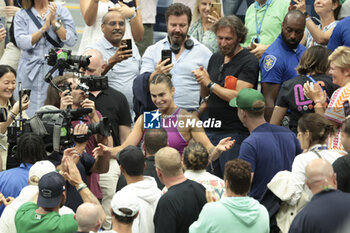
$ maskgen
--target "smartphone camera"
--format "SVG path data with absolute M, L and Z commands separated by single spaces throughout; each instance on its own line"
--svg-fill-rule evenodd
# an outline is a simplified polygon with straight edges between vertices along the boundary
M 123 48 L 122 51 L 128 50 L 132 50 L 132 43 L 131 39 L 125 39 L 127 40 L 122 40 L 121 43 L 121 45 L 125 45 L 128 47 Z
M 172 54 L 171 50 L 162 50 L 161 53 L 161 60 L 163 61 L 167 59 L 167 58 L 171 59 L 167 62 L 166 62 L 165 66 L 166 64 L 166 66 L 171 64 L 172 62 Z

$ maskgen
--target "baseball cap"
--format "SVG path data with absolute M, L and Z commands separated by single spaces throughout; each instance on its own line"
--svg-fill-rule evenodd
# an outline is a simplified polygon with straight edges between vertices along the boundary
M 232 107 L 236 107 L 247 110 L 252 110 L 252 111 L 256 110 L 260 110 L 264 108 L 265 106 L 265 101 L 264 97 L 261 92 L 258 91 L 254 89 L 248 88 L 244 88 L 238 93 L 237 97 L 232 99 L 229 103 L 230 106 Z M 262 107 L 261 105 L 254 107 L 254 104 L 259 100 L 260 100 L 264 102 L 264 104 Z
M 127 146 L 126 148 L 121 151 L 120 151 L 118 159 L 119 160 L 119 164 L 123 167 L 127 174 L 139 173 L 140 171 L 142 172 L 144 168 L 144 164 L 145 160 L 144 155 L 141 150 L 141 149 L 135 146 Z
M 130 217 L 131 217 L 135 216 L 138 212 L 140 207 L 139 206 L 138 199 L 135 194 L 129 191 L 123 190 L 119 190 L 114 196 L 111 202 L 111 207 L 114 213 L 119 216 Z
M 37 203 L 38 206 L 46 208 L 52 208 L 56 207 L 60 203 L 62 194 L 65 189 L 65 181 L 63 177 L 63 176 L 56 172 L 51 172 L 42 176 L 40 180 L 38 185 L 39 187 L 39 193 Z
M 51 172 L 55 172 L 56 170 L 55 166 L 50 161 L 46 160 L 42 160 L 35 163 L 30 169 L 28 178 L 31 185 L 38 185 L 38 182 L 41 178 L 44 175 Z

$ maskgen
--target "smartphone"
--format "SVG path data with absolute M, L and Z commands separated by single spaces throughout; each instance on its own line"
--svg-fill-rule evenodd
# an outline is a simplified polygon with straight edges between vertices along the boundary
M 122 51 L 128 50 L 132 50 L 132 43 L 131 39 L 126 39 L 121 41 L 121 45 L 127 45 L 127 47 L 122 49 Z
M 6 23 L 6 21 L 5 17 L 0 17 L 0 28 L 1 28 L 5 27 Z
M 172 63 L 172 54 L 171 50 L 165 49 L 166 50 L 162 50 L 161 53 L 161 60 L 163 61 L 167 59 L 168 58 L 171 60 L 169 61 L 164 65 L 168 65 Z
M 22 89 L 21 93 L 19 94 L 22 96 L 27 95 L 26 101 L 24 102 L 28 102 L 30 98 L 31 90 L 29 89 Z
M 347 99 L 343 104 L 343 105 L 345 116 L 346 117 L 350 115 L 350 107 L 349 102 Z
M 297 3 L 293 0 L 291 0 L 291 5 L 295 5 Z
M 210 11 L 210 15 L 214 17 L 217 17 L 217 15 L 220 17 L 221 17 L 221 10 L 222 6 L 221 8 L 221 3 L 212 3 L 211 9 Z M 218 14 L 216 15 L 214 12 L 214 11 Z

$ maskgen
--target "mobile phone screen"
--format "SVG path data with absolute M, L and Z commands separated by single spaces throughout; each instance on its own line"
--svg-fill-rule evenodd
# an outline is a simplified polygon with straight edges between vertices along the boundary
M 5 21 L 5 17 L 0 17 L 0 28 L 1 28 L 5 27 L 6 23 Z
M 122 40 L 121 43 L 123 45 L 127 45 L 127 47 L 122 49 L 122 51 L 127 50 L 132 50 L 132 43 L 131 39 L 125 39 L 127 40 Z
M 216 17 L 218 16 L 221 17 L 221 3 L 213 3 L 210 11 L 210 15 Z M 213 12 L 215 11 L 217 14 L 217 15 Z
M 172 63 L 172 54 L 171 50 L 162 50 L 161 53 L 161 60 L 163 61 L 167 59 L 168 58 L 171 60 L 169 61 L 164 65 L 168 65 Z
M 343 104 L 343 105 L 345 116 L 346 118 L 350 113 L 350 107 L 349 102 L 347 99 Z

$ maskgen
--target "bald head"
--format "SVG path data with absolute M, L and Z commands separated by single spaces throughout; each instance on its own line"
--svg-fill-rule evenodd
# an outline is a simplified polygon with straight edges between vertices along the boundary
M 179 153 L 176 149 L 169 147 L 165 147 L 161 149 L 155 154 L 155 163 L 157 168 L 160 169 L 164 176 L 171 177 L 176 176 L 182 173 L 182 170 L 181 157 Z
M 79 227 L 79 230 L 88 232 L 89 231 L 97 231 L 102 224 L 102 210 L 101 206 L 91 203 L 86 202 L 86 203 L 81 204 L 78 208 L 76 212 L 76 216 L 75 217 Z
M 283 23 L 287 23 L 289 20 L 293 20 L 300 21 L 302 24 L 304 21 L 304 26 L 305 24 L 305 16 L 301 11 L 297 10 L 290 10 L 286 15 L 283 21 Z
M 336 183 L 336 177 L 332 166 L 327 160 L 321 159 L 315 159 L 308 163 L 305 170 L 306 176 L 306 182 L 309 187 L 314 194 L 320 192 L 323 188 L 324 187 L 329 187 L 337 188 Z
M 92 56 L 89 58 L 90 62 L 90 63 L 88 67 L 90 69 L 85 71 L 84 75 L 93 75 L 100 76 L 102 73 L 106 65 L 101 52 L 95 49 L 88 49 L 90 50 L 86 50 L 83 54 L 85 56 Z
M 282 24 L 282 30 L 281 35 L 284 42 L 288 47 L 295 50 L 303 37 L 305 28 L 305 23 L 306 23 L 304 14 L 298 10 L 291 10 L 286 15 Z

